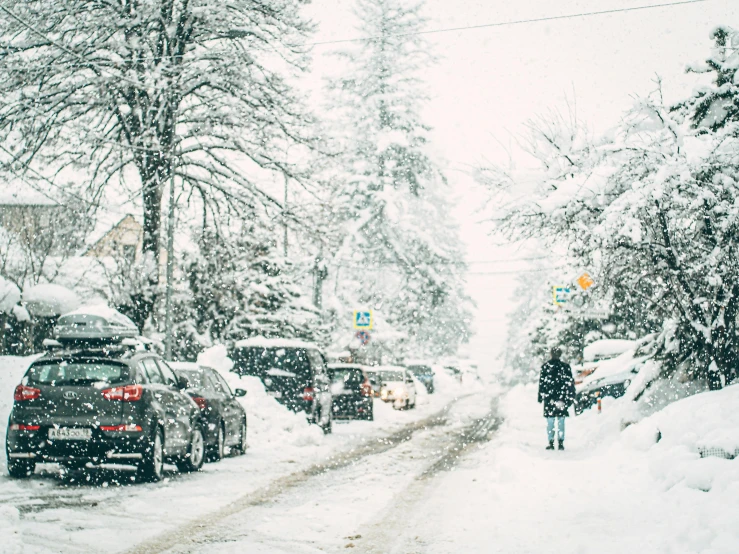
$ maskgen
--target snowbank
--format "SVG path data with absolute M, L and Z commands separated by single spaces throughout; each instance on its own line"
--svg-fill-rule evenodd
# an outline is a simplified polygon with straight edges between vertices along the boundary
M 23 301 L 26 307 L 31 314 L 38 317 L 49 317 L 58 316 L 74 310 L 79 307 L 80 301 L 76 293 L 69 289 L 60 285 L 52 284 L 39 284 L 24 290 L 22 296 Z
M 500 401 L 500 413 L 505 419 L 491 444 L 461 461 L 457 469 L 442 478 L 433 497 L 424 500 L 424 512 L 415 518 L 422 525 L 429 554 L 448 552 L 491 552 L 520 552 L 634 552 L 734 554 L 739 543 L 739 527 L 735 521 L 739 510 L 739 458 L 700 457 L 699 450 L 706 446 L 736 447 L 739 443 L 739 385 L 720 391 L 700 394 L 677 402 L 622 431 L 622 419 L 634 402 L 604 399 L 602 415 L 594 411 L 567 420 L 566 452 L 546 451 L 546 427 L 534 385 L 518 386 L 510 390 Z M 657 429 L 663 438 L 657 443 Z
M 602 339 L 594 342 L 584 348 L 583 355 L 585 361 L 594 361 L 611 358 L 632 350 L 636 347 L 637 341 L 621 339 Z

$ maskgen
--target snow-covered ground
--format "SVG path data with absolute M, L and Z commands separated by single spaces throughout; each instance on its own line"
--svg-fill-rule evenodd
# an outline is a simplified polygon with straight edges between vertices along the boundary
M 424 427 L 431 417 L 458 399 L 480 391 L 478 387 L 460 385 L 452 378 L 442 374 L 437 377 L 437 394 L 420 396 L 415 410 L 397 411 L 376 399 L 374 422 L 335 422 L 333 435 L 324 436 L 317 427 L 308 425 L 304 418 L 285 409 L 266 394 L 257 379 L 242 379 L 239 384 L 249 392 L 243 401 L 249 418 L 249 448 L 246 455 L 227 459 L 217 464 L 207 464 L 199 474 L 181 475 L 171 469 L 163 481 L 156 484 L 132 484 L 125 472 L 94 471 L 81 483 L 69 477 L 61 477 L 55 465 L 42 466 L 33 479 L 15 481 L 7 476 L 5 456 L 0 456 L 0 516 L 1 552 L 123 551 L 170 530 L 179 528 L 260 492 L 270 485 L 283 486 L 290 475 L 300 475 L 304 471 L 319 471 L 322 465 L 361 464 L 364 454 L 370 455 L 375 447 L 383 451 L 390 436 L 408 428 L 408 436 Z M 4 445 L 5 425 L 12 403 L 12 394 L 32 358 L 0 357 L 0 435 Z
M 621 432 L 622 411 L 627 411 L 626 401 L 606 402 L 601 415 L 593 411 L 567 421 L 566 452 L 546 451 L 545 425 L 534 386 L 518 386 L 509 392 L 501 403 L 505 421 L 496 438 L 484 449 L 467 457 L 457 470 L 442 477 L 438 488 L 420 503 L 422 509 L 414 513 L 407 524 L 415 537 L 404 537 L 393 552 L 405 552 L 422 537 L 425 552 L 608 553 L 640 552 L 661 553 L 736 553 L 739 545 L 739 459 L 700 458 L 699 447 L 719 447 L 733 452 L 739 445 L 739 385 L 721 391 L 700 394 L 676 403 Z M 663 438 L 657 442 L 658 430 Z

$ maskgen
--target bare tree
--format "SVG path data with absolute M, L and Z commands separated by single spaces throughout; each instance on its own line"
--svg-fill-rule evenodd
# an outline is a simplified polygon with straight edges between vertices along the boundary
M 157 259 L 160 248 L 160 223 L 164 185 L 174 172 L 187 197 L 199 198 L 205 221 L 221 210 L 270 205 L 275 202 L 257 186 L 254 176 L 264 170 L 282 170 L 298 181 L 303 177 L 282 162 L 286 144 L 309 142 L 310 121 L 286 81 L 305 67 L 307 60 L 302 43 L 311 26 L 299 15 L 303 0 L 131 0 L 0 0 L 0 140 L 14 157 L 16 168 L 43 167 L 51 180 L 69 168 L 84 176 L 87 197 L 98 201 L 108 184 L 126 184 L 143 203 L 145 252 Z

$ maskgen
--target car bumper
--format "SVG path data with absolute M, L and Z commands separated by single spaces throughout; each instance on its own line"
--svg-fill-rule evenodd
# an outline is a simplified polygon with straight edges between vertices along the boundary
M 77 465 L 130 462 L 140 461 L 150 444 L 143 431 L 135 432 L 107 432 L 94 430 L 92 438 L 85 440 L 47 440 L 48 429 L 43 428 L 37 431 L 8 431 L 6 442 L 7 455 L 9 459 L 22 459 L 31 460 L 41 463 L 57 463 Z
M 354 397 L 345 399 L 334 397 L 334 401 L 332 407 L 334 419 L 355 419 L 363 417 L 372 412 L 373 409 L 372 398 L 362 397 Z

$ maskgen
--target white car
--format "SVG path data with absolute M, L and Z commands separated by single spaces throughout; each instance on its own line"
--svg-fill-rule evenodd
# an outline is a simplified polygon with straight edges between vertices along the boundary
M 416 388 L 411 374 L 405 367 L 391 366 L 382 366 L 377 369 L 377 374 L 380 384 L 380 399 L 386 402 L 392 402 L 395 409 L 410 409 L 416 406 L 417 399 Z

